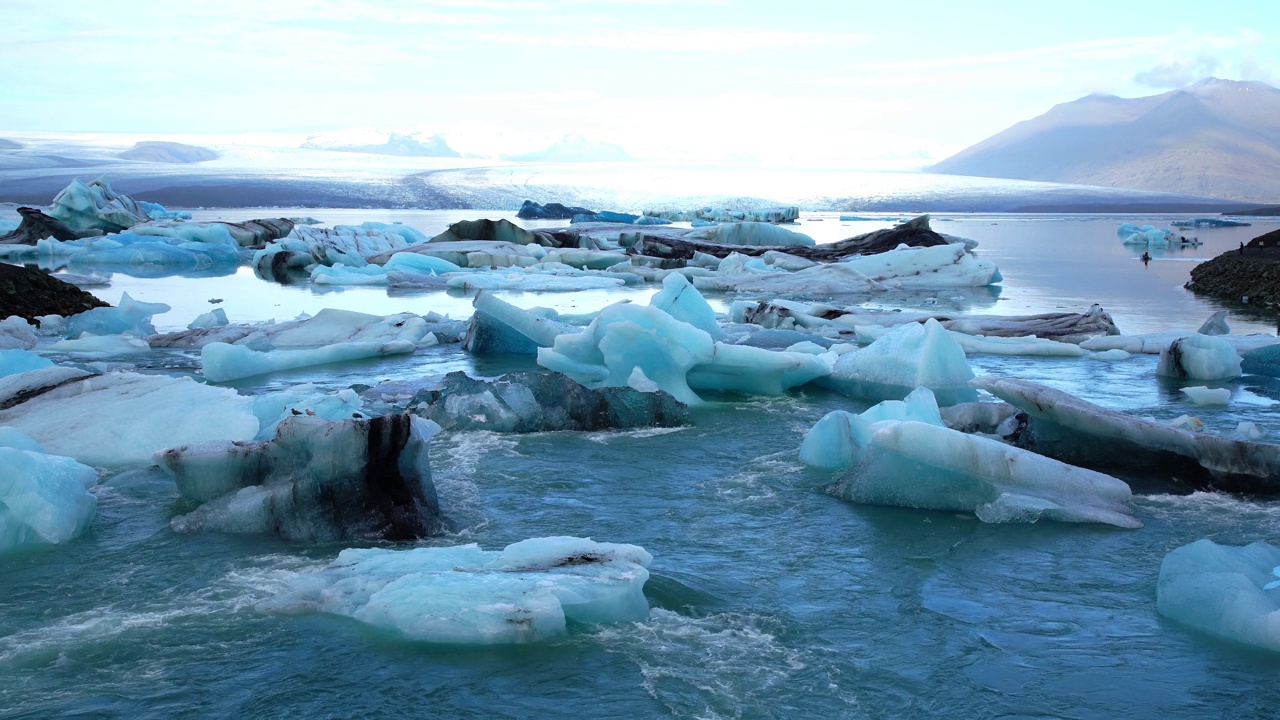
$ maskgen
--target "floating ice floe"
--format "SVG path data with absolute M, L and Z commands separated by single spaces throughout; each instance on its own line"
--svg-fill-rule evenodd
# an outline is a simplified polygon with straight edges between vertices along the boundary
M 414 254 L 443 260 L 460 268 L 527 267 L 541 262 L 547 253 L 546 248 L 535 244 L 525 245 L 509 242 L 487 241 L 461 241 L 442 243 L 431 242 L 375 255 L 368 258 L 371 263 L 384 265 L 397 255 Z
M 777 246 L 788 247 L 817 245 L 812 237 L 774 224 L 758 222 L 730 222 L 712 226 L 694 233 L 694 237 L 707 241 L 726 245 L 749 246 Z
M 698 289 L 808 296 L 826 296 L 846 294 L 868 294 L 885 289 L 882 285 L 853 267 L 843 263 L 816 266 L 793 272 L 783 271 L 749 272 L 738 274 L 705 276 L 693 278 L 693 283 Z
M 173 477 L 184 498 L 202 503 L 196 510 L 173 519 L 172 527 L 179 532 L 208 531 L 257 534 L 266 532 L 290 541 L 317 542 L 358 539 L 410 540 L 438 534 L 444 527 L 429 466 L 428 443 L 439 427 L 433 422 L 408 415 L 390 415 L 371 419 L 334 422 L 304 415 L 287 418 L 277 426 L 274 438 L 265 442 L 206 442 L 170 448 L 155 454 L 155 462 Z
M 71 368 L 51 367 L 0 379 L 0 425 L 9 425 L 40 443 L 50 454 L 70 457 L 88 465 L 103 467 L 148 466 L 155 451 L 189 443 L 212 440 L 252 440 L 259 430 L 259 421 L 252 411 L 252 399 L 238 395 L 232 390 L 209 386 L 185 377 L 116 373 L 84 378 L 85 372 Z
M 1174 341 L 1162 351 L 1156 370 L 1156 375 L 1195 380 L 1220 380 L 1241 376 L 1241 359 L 1234 347 L 1219 336 L 1194 334 Z
M 1229 405 L 1232 390 L 1225 388 L 1212 389 L 1204 386 L 1182 387 L 1181 392 L 1185 395 L 1190 403 L 1196 405 Z
M 672 427 L 688 424 L 687 407 L 664 392 L 641 392 L 631 387 L 613 387 L 590 389 L 559 373 L 511 373 L 495 380 L 475 380 L 458 371 L 449 373 L 434 387 L 413 390 L 411 394 L 397 398 L 395 384 L 373 387 L 368 393 L 377 396 L 390 395 L 390 400 L 402 402 L 411 412 L 436 422 L 446 430 L 485 430 L 503 432 L 591 431 L 651 427 Z
M 49 367 L 53 367 L 54 363 L 34 353 L 21 349 L 0 349 L 0 378 Z
M 947 330 L 951 337 L 963 350 L 966 354 L 975 353 L 1017 356 L 1066 357 L 1083 357 L 1091 353 L 1074 344 L 1035 337 L 989 337 L 968 334 L 952 330 Z M 897 328 L 859 325 L 854 327 L 858 343 L 870 343 L 892 332 Z M 1124 359 L 1119 356 L 1112 356 L 1104 359 Z
M 1221 218 L 1192 218 L 1188 220 L 1171 222 L 1169 226 L 1180 228 L 1214 228 L 1233 227 L 1250 226 L 1252 223 Z
M 425 241 L 425 236 L 404 226 L 391 226 L 379 223 L 366 223 L 359 226 L 338 225 L 330 229 L 298 225 L 290 235 L 267 245 L 253 255 L 252 264 L 260 273 L 279 279 L 285 277 L 290 270 L 309 271 L 317 265 L 363 267 L 370 263 L 368 259 L 382 253 L 399 251 L 411 245 L 407 237 L 417 242 Z
M 836 495 L 854 502 L 928 509 L 973 512 L 985 523 L 1032 522 L 1043 519 L 1065 522 L 1103 523 L 1128 528 L 1142 527 L 1129 508 L 1131 493 L 1127 484 L 1113 477 L 1075 467 L 984 437 L 966 434 L 944 427 L 930 392 L 921 388 L 901 402 L 892 401 L 873 407 L 858 417 L 839 410 L 823 418 L 806 437 L 801 450 L 801 460 L 818 466 L 851 468 L 833 489 Z
M 1203 539 L 1171 551 L 1161 563 L 1157 588 L 1157 608 L 1160 614 L 1192 628 L 1224 640 L 1280 653 L 1280 583 L 1274 570 L 1280 567 L 1280 548 L 1264 542 L 1258 542 L 1242 547 L 1220 545 L 1208 539 Z
M 412 640 L 439 643 L 481 645 L 525 643 L 551 639 L 565 634 L 570 623 L 588 625 L 638 621 L 648 617 L 648 603 L 643 593 L 652 556 L 639 546 L 596 542 L 588 538 L 552 537 L 531 539 L 510 545 L 500 552 L 482 550 L 475 544 L 446 548 L 417 548 L 408 550 L 346 549 L 325 569 L 296 578 L 287 592 L 258 606 L 268 612 L 322 612 L 344 616 Z
M 209 343 L 201 348 L 201 370 L 205 378 L 212 382 L 227 382 L 270 373 L 328 364 L 413 353 L 418 348 L 416 343 L 405 341 L 385 342 L 342 342 L 321 347 L 259 351 L 249 347 L 218 342 Z
M 968 384 L 974 377 L 962 347 L 936 320 L 930 319 L 922 324 L 908 324 L 897 327 L 862 349 L 841 355 L 835 364 L 831 374 L 819 380 L 819 384 L 847 395 L 874 401 L 902 399 L 917 387 L 928 387 L 943 405 L 950 405 L 976 399 L 976 393 Z
M 46 454 L 40 444 L 11 428 L 0 426 L 0 504 L 0 554 L 23 546 L 64 543 L 81 535 L 87 528 L 96 511 L 96 497 L 88 491 L 99 481 L 95 470 L 70 458 Z
M 1109 410 L 1063 392 L 1023 380 L 986 376 L 976 379 L 972 384 L 1019 408 L 1025 416 L 1025 424 L 1009 439 L 1044 454 L 1076 465 L 1098 468 L 1130 468 L 1144 472 L 1165 473 L 1189 485 L 1241 492 L 1280 492 L 1280 445 L 1253 442 L 1191 431 Z

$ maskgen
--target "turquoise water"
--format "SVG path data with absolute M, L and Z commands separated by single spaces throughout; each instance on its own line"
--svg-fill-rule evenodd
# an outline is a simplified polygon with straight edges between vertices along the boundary
M 1154 591 L 1160 561 L 1169 550 L 1203 537 L 1234 545 L 1280 537 L 1280 503 L 1204 494 L 1170 495 L 1157 477 L 1134 477 L 1141 530 L 1052 524 L 987 525 L 965 515 L 852 505 L 826 493 L 836 475 L 800 466 L 796 452 L 806 430 L 829 409 L 864 407 L 840 396 L 807 389 L 783 398 L 720 397 L 685 429 L 513 436 L 479 432 L 445 434 L 432 441 L 432 465 L 443 506 L 459 530 L 426 544 L 478 543 L 490 550 L 527 537 L 572 534 L 641 545 L 653 554 L 649 620 L 610 627 L 576 627 L 562 640 L 535 646 L 475 649 L 409 643 L 335 616 L 263 614 L 254 608 L 300 572 L 326 565 L 344 546 L 297 546 L 260 538 L 174 534 L 168 520 L 185 508 L 166 476 L 146 468 L 110 475 L 98 490 L 99 513 L 87 535 L 66 546 L 0 558 L 0 717 L 620 717 L 740 718 L 1059 717 L 1272 718 L 1280 707 L 1280 658 L 1206 638 L 1157 616 Z M 977 312 L 1016 313 L 1103 303 L 1127 332 L 1194 327 L 1217 307 L 1180 290 L 1192 257 L 1209 257 L 1271 227 L 1199 231 L 1208 244 L 1141 264 L 1113 238 L 1117 219 L 1000 217 L 962 218 L 938 229 L 979 239 L 1007 278 L 1001 293 L 901 297 L 890 301 L 917 308 L 931 299 Z M 1212 413 L 1180 404 L 1177 384 L 1155 379 L 1152 355 L 1121 362 L 976 356 L 974 370 L 1031 378 L 1131 413 L 1169 418 L 1192 411 L 1216 430 L 1250 419 L 1275 436 L 1280 420 L 1269 386 L 1252 377 L 1231 382 L 1233 405 Z M 156 324 L 180 328 L 218 296 L 233 321 L 286 317 L 332 305 L 379 311 L 468 313 L 468 298 L 437 293 L 387 297 L 386 290 L 364 288 L 325 294 L 268 284 L 244 273 L 222 278 L 138 280 L 118 276 L 103 295 L 115 300 L 121 290 L 176 306 Z M 484 376 L 533 366 L 524 360 L 478 361 L 453 346 L 437 346 L 397 360 L 316 368 L 240 383 L 245 394 L 311 380 L 327 388 L 462 369 Z M 588 295 L 512 295 L 517 303 L 588 310 L 627 295 L 642 300 L 652 289 Z M 824 218 L 804 228 L 825 240 L 866 229 Z M 1273 332 L 1276 326 L 1236 313 L 1230 320 L 1238 331 Z M 179 352 L 147 359 L 147 364 L 179 368 L 193 357 Z

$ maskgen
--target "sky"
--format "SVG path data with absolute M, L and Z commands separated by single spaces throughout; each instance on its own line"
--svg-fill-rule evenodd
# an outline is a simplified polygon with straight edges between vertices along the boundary
M 1172 0 L 1004 2 L 675 0 L 234 0 L 167 2 L 136 0 L 0 0 L 0 130 L 174 134 L 283 133 L 300 135 L 351 128 L 438 132 L 461 152 L 492 156 L 536 150 L 568 134 L 620 145 L 639 159 L 704 161 L 742 159 L 819 167 L 878 168 L 927 165 L 1062 102 L 1097 92 L 1133 97 L 1163 92 L 1209 76 L 1280 84 L 1280 2 L 1187 2 Z

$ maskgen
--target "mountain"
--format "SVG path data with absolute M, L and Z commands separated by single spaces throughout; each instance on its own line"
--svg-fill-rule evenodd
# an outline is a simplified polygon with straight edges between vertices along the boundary
M 617 144 L 588 140 L 582 136 L 574 134 L 565 136 L 547 148 L 539 151 L 515 155 L 503 156 L 507 160 L 534 162 L 592 162 L 633 161 L 633 157 Z
M 142 141 L 135 143 L 134 147 L 118 154 L 119 158 L 145 162 L 175 164 L 185 164 L 202 162 L 218 159 L 219 155 L 214 151 L 203 147 L 174 142 L 160 141 Z
M 345 152 L 353 152 L 406 157 L 462 157 L 459 153 L 448 146 L 444 138 L 439 135 L 429 135 L 419 132 L 409 133 L 387 132 L 361 129 L 314 134 L 308 137 L 300 148 Z
M 1106 95 L 1092 95 L 1056 106 L 1039 117 L 1021 122 L 929 168 L 938 173 L 1092 185 L 1209 196 L 1250 202 L 1273 203 L 1280 199 L 1280 90 L 1260 82 L 1240 82 L 1208 78 L 1188 87 L 1153 96 L 1129 99 Z

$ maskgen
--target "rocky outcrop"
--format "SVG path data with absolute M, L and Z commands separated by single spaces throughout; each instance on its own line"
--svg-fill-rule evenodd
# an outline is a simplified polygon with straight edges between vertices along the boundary
M 71 284 L 58 280 L 39 270 L 0 263 L 0 319 L 15 315 L 32 322 L 39 316 L 54 314 L 68 316 L 80 313 L 98 307 L 109 307 L 107 303 Z
M 1184 286 L 1195 293 L 1270 309 L 1280 308 L 1280 229 L 1255 238 L 1242 249 L 1231 250 L 1207 262 L 1200 264 L 1191 271 L 1191 280 Z

